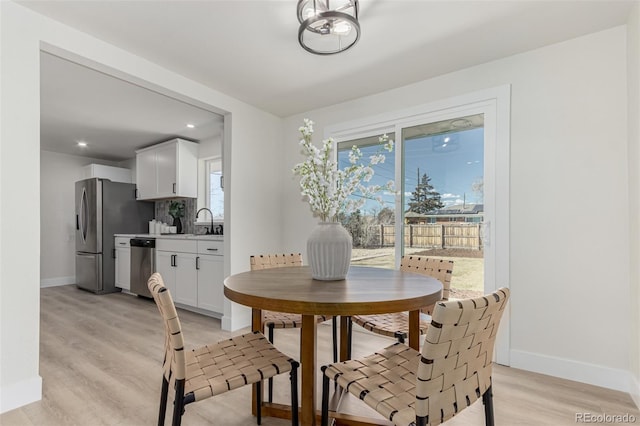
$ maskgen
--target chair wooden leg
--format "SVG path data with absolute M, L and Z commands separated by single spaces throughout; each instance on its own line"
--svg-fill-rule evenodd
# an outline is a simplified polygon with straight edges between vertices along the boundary
M 322 389 L 321 422 L 321 426 L 328 426 L 328 412 L 329 390 L 329 378 L 325 375 L 326 366 L 322 366 L 321 369 L 323 376 Z
M 333 361 L 334 363 L 338 362 L 338 352 L 337 331 L 337 317 L 333 315 L 332 319 L 333 347 Z
M 256 410 L 257 424 L 261 426 L 261 419 L 262 397 L 262 382 L 257 382 L 256 384 L 255 382 L 256 396 Z
M 184 379 L 180 380 L 176 380 L 175 385 L 175 390 L 174 407 L 172 425 L 175 426 L 181 426 L 181 419 L 184 409 L 184 389 L 185 383 Z
M 492 390 L 492 386 L 489 386 L 485 392 L 482 396 L 484 406 L 485 416 L 485 422 L 486 426 L 494 426 L 494 413 L 493 409 Z
M 271 403 L 273 402 L 273 378 L 269 378 L 268 381 L 268 402 Z M 273 344 L 274 340 L 274 325 L 269 323 L 268 328 L 268 338 L 269 342 Z
M 164 426 L 165 419 L 168 394 L 169 383 L 163 374 L 163 376 L 160 405 L 159 411 L 158 422 L 158 426 Z
M 291 409 L 292 413 L 291 418 L 292 422 L 292 426 L 298 426 L 298 417 L 299 409 L 298 396 L 297 373 L 299 365 L 298 361 L 291 361 L 292 369 L 290 373 L 291 391 Z

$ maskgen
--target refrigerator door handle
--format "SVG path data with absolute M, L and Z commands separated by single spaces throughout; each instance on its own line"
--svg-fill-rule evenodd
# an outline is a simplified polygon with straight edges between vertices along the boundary
M 87 233 L 88 211 L 87 213 L 88 207 L 88 198 L 86 188 L 83 188 L 80 203 L 79 210 L 80 214 L 79 221 L 79 228 L 82 242 L 86 244 Z

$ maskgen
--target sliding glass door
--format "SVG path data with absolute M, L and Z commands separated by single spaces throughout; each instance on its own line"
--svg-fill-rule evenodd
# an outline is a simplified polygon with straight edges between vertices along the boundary
M 392 175 L 396 190 L 381 194 L 382 204 L 368 199 L 361 210 L 341 218 L 341 222 L 352 233 L 354 244 L 352 264 L 389 268 L 399 268 L 402 256 L 415 255 L 446 258 L 454 261 L 451 298 L 463 298 L 491 292 L 502 286 L 509 286 L 509 127 L 510 89 L 508 85 L 459 97 L 328 128 L 325 135 L 337 141 L 339 167 L 343 167 L 353 144 L 365 152 L 363 159 L 367 163 L 367 154 L 375 152 L 379 147 L 378 137 L 386 132 L 395 142 L 394 152 L 387 155 L 385 163 L 374 167 L 375 179 L 385 183 Z M 509 326 L 507 312 L 500 330 L 496 350 L 497 362 L 509 365 Z
M 419 255 L 454 260 L 455 267 L 452 280 L 452 294 L 462 297 L 481 294 L 484 290 L 484 272 L 482 230 L 484 215 L 483 185 L 484 181 L 484 115 L 480 113 L 432 122 L 425 122 L 415 125 L 396 125 L 392 135 L 400 134 L 395 153 L 387 154 L 385 162 L 373 165 L 374 175 L 370 183 L 381 186 L 392 180 L 397 191 L 381 191 L 376 198 L 366 199 L 361 209 L 339 218 L 343 225 L 351 234 L 354 246 L 352 264 L 388 268 L 395 268 L 403 255 Z M 338 142 L 338 168 L 349 166 L 349 154 L 354 145 L 363 153 L 361 161 L 368 165 L 369 157 L 382 151 L 381 132 L 374 135 Z M 400 186 L 396 178 L 396 157 L 400 163 Z M 400 208 L 397 208 L 396 194 L 400 195 Z M 354 194 L 354 198 L 362 198 L 363 194 Z
M 452 297 L 464 297 L 480 295 L 484 292 L 484 271 L 482 229 L 484 216 L 484 117 L 482 113 L 416 125 L 402 128 L 402 208 L 399 215 L 402 221 L 402 254 L 424 256 L 454 260 L 454 269 L 452 279 Z

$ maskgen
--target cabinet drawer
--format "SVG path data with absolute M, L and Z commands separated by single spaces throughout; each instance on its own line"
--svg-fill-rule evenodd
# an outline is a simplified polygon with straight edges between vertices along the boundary
M 224 245 L 224 241 L 201 241 L 203 240 L 197 242 L 198 250 L 198 254 L 221 255 L 225 254 L 223 250 Z
M 129 248 L 130 246 L 130 237 L 115 237 L 115 248 Z
M 197 253 L 197 245 L 196 241 L 186 240 L 172 239 L 168 239 L 156 238 L 156 250 L 163 251 L 180 252 L 193 253 Z

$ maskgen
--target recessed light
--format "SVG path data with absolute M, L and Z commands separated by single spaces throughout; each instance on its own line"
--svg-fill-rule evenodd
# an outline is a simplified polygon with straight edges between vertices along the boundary
M 77 146 L 82 147 L 87 147 L 87 143 L 83 141 L 78 141 L 77 144 Z
M 187 127 L 192 129 L 196 127 L 195 126 L 194 124 L 190 124 L 190 123 L 186 125 Z

